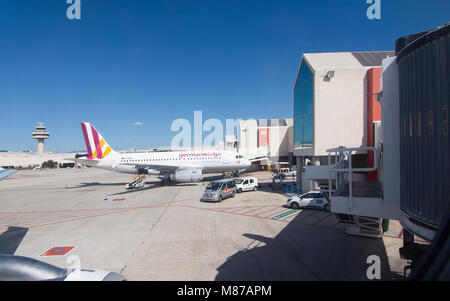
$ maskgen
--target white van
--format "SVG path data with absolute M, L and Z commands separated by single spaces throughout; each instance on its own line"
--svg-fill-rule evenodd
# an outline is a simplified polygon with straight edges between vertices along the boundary
M 247 177 L 238 179 L 235 180 L 237 192 L 250 191 L 252 190 L 255 191 L 258 189 L 258 179 L 255 177 Z
M 229 197 L 235 197 L 236 187 L 235 180 L 231 179 L 221 179 L 223 180 L 213 181 L 208 184 L 201 200 L 202 201 L 208 201 L 221 202 L 224 198 Z

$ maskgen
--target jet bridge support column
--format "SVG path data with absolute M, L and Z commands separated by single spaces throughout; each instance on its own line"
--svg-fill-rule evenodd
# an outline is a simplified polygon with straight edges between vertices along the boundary
M 315 156 L 314 158 L 313 156 L 313 165 L 315 166 L 319 166 L 321 165 L 320 161 L 320 157 L 319 156 Z M 312 180 L 312 186 L 313 190 L 320 190 L 320 187 L 317 181 Z
M 300 156 L 297 156 L 296 159 L 297 177 L 297 185 L 298 187 L 302 187 L 302 172 L 304 165 L 304 157 Z

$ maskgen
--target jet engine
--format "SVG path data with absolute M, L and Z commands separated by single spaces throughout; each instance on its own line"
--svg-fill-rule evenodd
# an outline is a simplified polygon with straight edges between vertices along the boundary
M 27 257 L 12 255 L 6 255 L 0 254 L 0 281 L 124 281 L 127 279 L 120 274 L 108 271 L 89 269 L 63 269 L 35 259 Z
M 170 175 L 170 179 L 171 181 L 182 182 L 196 182 L 200 181 L 202 174 L 202 173 L 201 169 L 188 169 L 184 170 L 180 170 L 175 172 Z

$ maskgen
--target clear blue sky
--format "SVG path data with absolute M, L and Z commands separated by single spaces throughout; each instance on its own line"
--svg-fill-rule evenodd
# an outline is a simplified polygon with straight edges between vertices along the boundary
M 66 0 L 0 0 L 0 149 L 37 151 L 37 144 L 30 136 L 38 121 L 44 122 L 51 134 L 45 149 L 59 152 L 85 149 L 79 122 L 90 120 L 115 149 L 169 145 L 175 133 L 170 131 L 171 121 L 177 118 L 193 119 L 193 110 L 203 110 L 203 118 L 292 118 L 293 87 L 302 52 L 393 50 L 398 37 L 436 27 L 450 21 L 450 0 L 381 0 L 381 20 L 368 20 L 366 16 L 366 0 L 255 1 L 243 0 L 206 1 L 192 0 L 157 0 L 149 1 L 127 0 L 81 0 L 81 20 L 69 20 L 66 16 Z M 144 125 L 136 128 L 131 124 L 138 120 Z

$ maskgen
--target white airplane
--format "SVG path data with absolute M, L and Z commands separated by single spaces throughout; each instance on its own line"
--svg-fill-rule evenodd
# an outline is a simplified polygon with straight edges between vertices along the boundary
M 86 165 L 122 173 L 135 174 L 140 175 L 127 184 L 127 188 L 134 188 L 143 186 L 145 175 L 155 175 L 161 178 L 164 183 L 169 181 L 178 182 L 196 182 L 201 180 L 203 174 L 214 173 L 220 173 L 241 171 L 250 167 L 252 161 L 259 161 L 261 158 L 248 159 L 238 152 L 222 150 L 204 151 L 179 151 L 159 152 L 137 153 L 119 153 L 113 150 L 91 123 L 84 121 L 81 125 L 88 153 L 87 155 L 76 155 L 75 162 Z

